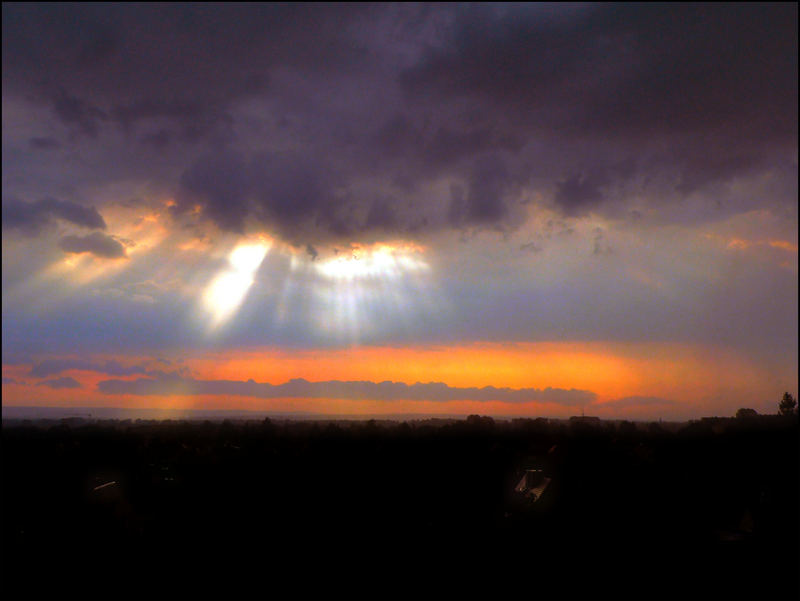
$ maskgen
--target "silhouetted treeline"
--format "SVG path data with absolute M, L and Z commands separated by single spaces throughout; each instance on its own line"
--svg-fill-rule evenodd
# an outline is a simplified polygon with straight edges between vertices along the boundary
M 416 422 L 202 422 L 113 421 L 5 422 L 3 428 L 3 590 L 10 597 L 99 598 L 797 598 L 800 515 L 797 421 L 768 416 L 751 419 L 711 418 L 683 425 L 614 423 L 585 418 L 563 421 L 523 419 L 502 422 L 472 415 L 465 420 L 424 420 Z M 526 469 L 542 470 L 550 484 L 536 500 L 523 499 L 513 491 Z

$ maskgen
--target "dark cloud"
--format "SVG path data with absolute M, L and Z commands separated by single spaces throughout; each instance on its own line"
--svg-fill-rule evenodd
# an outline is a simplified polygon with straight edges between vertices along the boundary
M 30 137 L 29 142 L 30 146 L 35 149 L 46 150 L 56 149 L 61 147 L 61 143 L 57 139 L 50 137 Z
M 50 99 L 55 116 L 81 133 L 94 138 L 108 122 L 126 129 L 154 119 L 166 119 L 186 135 L 212 131 L 218 121 L 226 119 L 225 112 L 231 101 L 267 90 L 271 67 L 288 63 L 325 71 L 345 68 L 360 52 L 345 35 L 348 24 L 370 8 L 354 6 L 313 6 L 185 4 L 148 6 L 118 5 L 29 6 L 3 5 L 3 57 L 4 87 L 24 87 Z
M 745 154 L 727 153 L 718 154 L 714 153 L 706 153 L 700 150 L 696 153 L 687 153 L 686 161 L 681 170 L 681 179 L 675 190 L 682 194 L 688 195 L 711 183 L 727 181 L 734 177 L 741 177 L 757 171 L 759 166 L 757 157 Z
M 137 122 L 165 117 L 170 118 L 202 119 L 202 109 L 197 101 L 158 101 L 151 99 L 145 99 L 133 103 L 115 106 L 111 112 L 111 117 L 126 130 L 131 129 Z
M 49 222 L 50 218 L 46 211 L 41 210 L 35 203 L 26 203 L 13 198 L 4 198 L 2 205 L 2 225 L 3 229 L 17 229 L 32 233 L 37 232 L 45 223 Z
M 36 384 L 39 386 L 46 386 L 53 389 L 73 389 L 82 387 L 80 383 L 71 377 L 63 377 L 42 381 Z
M 55 218 L 61 219 L 73 224 L 90 229 L 106 229 L 106 223 L 95 207 L 84 206 L 76 203 L 49 198 L 32 203 L 24 202 L 14 198 L 3 199 L 2 210 L 2 223 L 4 228 L 13 229 L 19 229 L 31 233 L 35 233 Z
M 401 226 L 401 221 L 394 206 L 397 200 L 389 198 L 390 199 L 377 199 L 371 203 L 364 225 L 365 228 L 370 230 L 397 231 Z
M 77 131 L 93 138 L 97 137 L 101 122 L 107 119 L 106 113 L 89 102 L 68 94 L 62 90 L 53 100 L 53 110 L 56 116 L 60 119 L 67 125 L 77 128 Z
M 244 221 L 250 211 L 252 185 L 244 159 L 239 154 L 222 153 L 202 157 L 193 163 L 182 175 L 178 200 L 175 210 L 178 214 L 189 211 L 198 203 L 209 217 L 224 229 L 239 231 L 244 230 Z
M 426 121 L 418 123 L 413 120 L 414 114 L 399 114 L 388 118 L 380 128 L 375 139 L 371 141 L 377 155 L 387 159 L 401 160 L 412 164 L 416 170 L 427 176 L 434 174 L 445 168 L 455 166 L 463 159 L 469 159 L 478 154 L 489 154 L 500 151 L 518 152 L 524 144 L 519 135 L 499 129 L 496 124 L 490 125 L 478 125 L 458 122 L 434 127 Z
M 323 229 L 336 230 L 343 227 L 337 214 L 342 202 L 333 188 L 336 176 L 331 167 L 310 155 L 266 153 L 255 157 L 249 167 L 257 213 L 268 223 L 273 223 L 276 228 L 286 236 L 295 237 L 302 226 L 313 223 Z
M 70 235 L 64 236 L 60 241 L 59 245 L 62 250 L 69 253 L 82 253 L 87 252 L 101 258 L 117 259 L 126 257 L 125 249 L 121 243 L 113 237 L 98 232 L 94 232 L 85 236 Z
M 94 207 L 87 207 L 71 202 L 48 198 L 37 203 L 42 209 L 56 217 L 77 225 L 91 229 L 106 229 L 106 224 L 102 217 Z
M 600 204 L 604 197 L 600 187 L 606 182 L 602 178 L 582 175 L 575 175 L 557 183 L 554 201 L 563 209 L 566 214 L 573 215 L 585 212 Z
M 159 150 L 165 148 L 170 142 L 172 136 L 167 129 L 162 128 L 155 132 L 146 134 L 141 137 L 141 141 L 154 147 Z
M 122 365 L 116 361 L 110 360 L 102 362 L 75 358 L 64 358 L 62 359 L 49 359 L 41 361 L 32 366 L 29 375 L 40 378 L 58 374 L 68 370 L 78 370 L 91 371 L 115 376 L 119 376 L 139 374 L 145 374 L 149 372 L 146 364 Z
M 768 202 L 787 206 L 796 199 L 797 5 L 383 5 L 269 5 L 165 4 L 33 5 L 8 3 L 3 6 L 3 94 L 26 107 L 47 107 L 66 131 L 55 134 L 78 158 L 75 177 L 121 181 L 147 180 L 166 195 L 178 197 L 178 214 L 187 215 L 199 204 L 205 217 L 225 230 L 243 232 L 253 221 L 300 245 L 356 241 L 379 236 L 422 236 L 442 228 L 512 230 L 526 218 L 519 204 L 532 197 L 574 218 L 591 211 L 613 217 L 637 210 L 651 220 L 673 220 L 687 198 L 701 193 L 719 200 L 721 210 L 706 207 L 688 212 L 693 220 L 719 219 L 767 201 L 731 200 L 726 186 L 735 178 L 770 176 L 786 183 L 784 192 Z M 55 163 L 27 164 L 19 186 L 45 186 L 56 174 L 65 188 L 75 184 Z M 43 150 L 50 140 L 25 129 L 24 145 Z M 17 155 L 10 153 L 3 166 L 16 168 Z M 674 212 L 660 210 L 664 203 L 679 207 Z
M 530 120 L 544 113 L 557 122 L 538 123 L 540 127 L 568 128 L 567 134 L 586 127 L 616 137 L 620 132 L 642 134 L 728 127 L 747 115 L 776 126 L 771 133 L 789 139 L 797 125 L 797 52 L 796 5 L 610 5 L 589 6 L 562 18 L 552 18 L 533 7 L 505 10 L 482 4 L 456 11 L 449 43 L 429 50 L 423 60 L 403 74 L 404 85 L 418 94 L 432 88 L 445 97 L 474 95 L 504 105 L 507 110 L 525 109 Z
M 309 238 L 326 240 L 346 237 L 361 229 L 361 221 L 358 215 L 360 203 L 337 190 L 338 175 L 331 165 L 312 156 L 293 153 L 260 153 L 246 160 L 240 153 L 219 153 L 201 157 L 183 173 L 174 211 L 178 215 L 186 213 L 200 205 L 204 215 L 224 230 L 242 232 L 248 219 L 268 225 L 281 236 L 294 243 L 302 243 Z
M 567 405 L 583 405 L 593 402 L 596 397 L 592 392 L 573 389 L 517 389 L 488 387 L 480 388 L 467 388 L 451 387 L 443 383 L 417 383 L 410 385 L 399 382 L 339 381 L 311 382 L 304 379 L 294 379 L 279 385 L 246 381 L 229 381 L 223 380 L 207 381 L 197 380 L 171 375 L 158 378 L 141 378 L 129 381 L 109 380 L 98 382 L 98 389 L 105 394 L 158 395 L 185 394 L 201 394 L 247 396 L 259 398 L 318 398 L 389 401 L 409 400 L 414 401 L 498 401 L 514 403 L 537 402 Z
M 676 8 L 668 5 L 637 6 L 628 11 L 610 11 L 598 18 L 633 54 L 633 65 L 617 80 L 623 86 L 614 93 L 608 87 L 593 109 L 586 108 L 584 123 L 593 123 L 607 130 L 625 130 L 644 134 L 654 131 L 715 131 L 720 129 L 741 128 L 744 142 L 750 136 L 790 139 L 797 131 L 797 5 L 758 5 L 754 4 L 718 6 L 686 4 Z M 745 52 L 743 48 L 758 48 L 758 52 Z
M 477 119 L 485 118 L 537 144 L 521 151 L 526 155 L 540 145 L 543 151 L 529 154 L 531 174 L 537 181 L 556 180 L 555 203 L 570 215 L 605 207 L 604 185 L 657 176 L 672 177 L 672 191 L 680 198 L 709 184 L 743 175 L 743 167 L 763 171 L 781 155 L 796 154 L 797 114 L 797 5 L 615 5 L 611 4 L 568 9 L 527 6 L 511 9 L 480 5 L 454 10 L 454 19 L 443 44 L 430 47 L 419 62 L 405 71 L 401 80 L 410 98 L 470 106 Z M 605 182 L 599 175 L 622 159 L 632 164 Z M 663 195 L 664 189 L 653 188 L 650 196 Z
M 454 188 L 448 215 L 452 224 L 457 226 L 464 225 L 479 225 L 496 223 L 502 221 L 509 211 L 504 198 L 508 184 L 508 171 L 502 158 L 496 155 L 476 159 L 469 176 L 469 186 L 465 193 L 461 188 Z

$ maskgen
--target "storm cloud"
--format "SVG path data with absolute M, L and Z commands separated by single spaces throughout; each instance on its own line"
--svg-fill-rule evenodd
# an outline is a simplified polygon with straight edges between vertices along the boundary
M 676 219 L 664 206 L 698 201 L 692 194 L 714 194 L 717 209 L 694 211 L 692 219 L 714 220 L 753 207 L 719 186 L 746 175 L 756 179 L 766 173 L 786 182 L 788 195 L 770 201 L 785 206 L 796 189 L 797 82 L 796 5 L 581 5 L 283 6 L 161 5 L 35 6 L 6 4 L 3 9 L 3 90 L 11 98 L 47 109 L 63 126 L 67 149 L 88 153 L 87 138 L 126 157 L 131 174 L 158 161 L 159 185 L 177 197 L 176 215 L 185 215 L 199 204 L 205 218 L 226 231 L 243 232 L 250 224 L 264 226 L 301 245 L 370 238 L 388 230 L 412 238 L 445 228 L 514 231 L 526 217 L 520 207 L 531 198 L 568 216 L 597 212 L 619 217 L 627 208 L 656 221 Z M 116 131 L 145 145 L 115 151 Z M 42 133 L 25 137 L 40 148 L 55 148 Z M 441 181 L 452 193 L 433 191 Z

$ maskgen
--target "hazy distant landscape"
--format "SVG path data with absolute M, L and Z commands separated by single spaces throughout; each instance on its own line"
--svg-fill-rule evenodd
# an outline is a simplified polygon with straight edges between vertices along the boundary
M 3 420 L 3 590 L 14 598 L 332 598 L 792 598 L 798 595 L 798 463 L 796 418 L 707 418 L 667 429 L 656 423 L 608 423 L 585 418 L 569 420 L 523 419 L 500 421 L 474 415 L 465 420 L 369 421 L 334 422 L 282 420 L 218 421 L 93 420 L 78 418 L 49 421 Z M 538 500 L 525 499 L 513 491 L 525 470 L 541 470 L 551 481 Z

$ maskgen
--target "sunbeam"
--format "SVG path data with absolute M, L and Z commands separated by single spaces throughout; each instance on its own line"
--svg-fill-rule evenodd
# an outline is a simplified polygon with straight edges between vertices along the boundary
M 238 245 L 231 253 L 228 258 L 229 268 L 218 274 L 206 288 L 202 295 L 203 305 L 210 317 L 209 326 L 213 330 L 226 322 L 234 315 L 244 300 L 254 281 L 254 276 L 271 247 L 271 243 L 261 240 L 257 243 L 246 243 Z
M 315 286 L 314 302 L 320 309 L 314 312 L 320 330 L 337 338 L 344 338 L 350 343 L 356 343 L 388 325 L 383 321 L 405 321 L 413 311 L 421 309 L 420 303 L 429 296 L 432 284 L 429 277 L 430 267 L 423 257 L 421 247 L 409 244 L 384 244 L 365 247 L 359 246 L 353 248 L 351 254 L 340 256 L 315 264 L 315 272 L 321 277 Z

